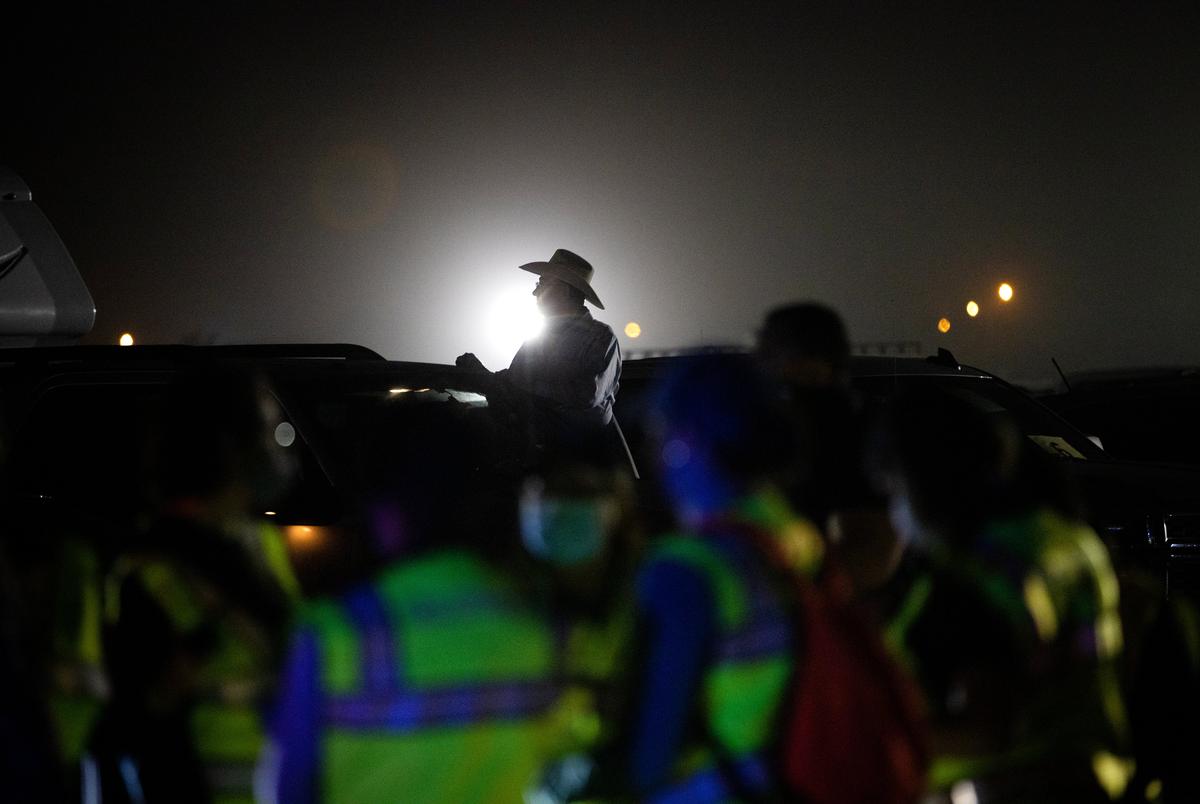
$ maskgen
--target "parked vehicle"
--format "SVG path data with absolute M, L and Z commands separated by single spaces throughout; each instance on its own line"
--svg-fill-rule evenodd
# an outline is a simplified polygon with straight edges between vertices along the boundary
M 1043 396 L 1042 401 L 1085 432 L 1100 439 L 1108 453 L 1115 457 L 1131 460 L 1200 465 L 1200 418 L 1195 414 L 1200 407 L 1200 368 L 1147 368 L 1132 370 L 1087 373 L 1070 377 L 1070 388 L 1064 392 Z
M 856 356 L 851 359 L 852 384 L 868 412 L 902 389 L 931 386 L 969 400 L 984 410 L 1009 414 L 1028 438 L 1062 461 L 1082 493 L 1090 522 L 1110 547 L 1118 567 L 1136 567 L 1159 576 L 1166 594 L 1177 583 L 1200 590 L 1200 467 L 1172 466 L 1124 460 L 1095 444 L 1085 433 L 1038 400 L 988 372 L 958 362 L 948 351 L 929 358 Z M 677 355 L 628 359 L 624 364 L 616 411 L 631 439 L 641 441 L 640 410 L 645 392 L 654 378 L 663 375 Z
M 356 558 L 346 521 L 358 483 L 355 449 L 371 436 L 364 425 L 384 406 L 399 410 L 411 405 L 444 404 L 487 407 L 481 376 L 449 366 L 387 361 L 364 347 L 348 345 L 265 345 L 257 346 L 77 346 L 0 350 L 0 390 L 9 456 L 10 500 L 34 521 L 55 524 L 116 551 L 144 508 L 144 461 L 156 421 L 173 414 L 165 406 L 171 380 L 199 364 L 252 370 L 262 376 L 285 417 L 275 430 L 273 448 L 289 453 L 296 475 L 286 491 L 262 513 L 283 525 L 303 584 L 312 591 L 325 588 L 353 570 Z

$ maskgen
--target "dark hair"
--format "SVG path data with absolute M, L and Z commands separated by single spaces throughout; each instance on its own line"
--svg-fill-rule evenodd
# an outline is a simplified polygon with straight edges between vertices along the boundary
M 924 389 L 899 393 L 884 410 L 872 436 L 869 466 L 876 475 L 895 474 L 904 478 L 913 508 L 922 520 L 936 526 L 951 540 L 968 539 L 976 535 L 986 522 L 1025 514 L 1039 507 L 1049 507 L 1070 518 L 1079 518 L 1081 511 L 1076 492 L 1058 462 L 1033 447 L 1006 413 L 988 413 L 944 390 Z
M 802 302 L 776 307 L 767 314 L 758 336 L 757 350 L 761 358 L 770 359 L 785 356 L 794 356 L 818 359 L 828 363 L 838 372 L 845 370 L 849 362 L 850 347 L 845 327 L 838 313 L 826 305 L 815 302 Z

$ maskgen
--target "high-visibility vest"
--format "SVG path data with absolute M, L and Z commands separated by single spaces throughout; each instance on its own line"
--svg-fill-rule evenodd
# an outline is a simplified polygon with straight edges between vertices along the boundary
M 586 695 L 569 693 L 560 681 L 561 640 L 547 618 L 529 607 L 506 578 L 466 552 L 444 551 L 394 566 L 375 581 L 336 601 L 321 601 L 308 607 L 302 622 L 317 638 L 323 696 L 320 793 L 326 802 L 507 802 L 520 801 L 549 761 L 586 744 L 594 715 Z
M 254 804 L 254 773 L 267 739 L 260 709 L 274 679 L 272 642 L 278 635 L 264 633 L 240 620 L 235 612 L 212 607 L 211 592 L 200 588 L 186 569 L 165 558 L 132 556 L 120 559 L 108 579 L 106 616 L 113 621 L 120 616 L 119 602 L 120 586 L 133 576 L 168 615 L 175 629 L 181 633 L 206 625 L 216 624 L 218 637 L 215 651 L 199 670 L 197 694 L 189 715 L 192 741 L 208 782 L 214 804 Z M 235 538 L 263 569 L 263 577 L 277 584 L 290 597 L 295 597 L 297 590 L 279 530 L 269 523 L 262 523 L 222 538 Z
M 677 761 L 674 784 L 651 799 L 657 802 L 697 802 L 729 800 L 739 789 L 766 789 L 771 781 L 763 750 L 772 740 L 778 712 L 792 674 L 795 634 L 783 597 L 773 585 L 767 563 L 750 545 L 738 544 L 738 536 L 683 536 L 666 536 L 657 544 L 649 560 L 684 563 L 697 569 L 708 579 L 716 605 L 717 638 L 713 655 L 703 677 L 701 709 L 705 730 Z
M 213 795 L 213 804 L 254 804 L 254 774 L 267 739 L 260 708 L 274 681 L 273 657 L 269 643 L 280 635 L 263 633 L 268 643 L 253 643 L 225 622 L 218 651 L 206 664 L 200 676 L 200 696 L 192 710 L 191 727 L 198 756 L 203 764 Z M 268 522 L 258 522 L 243 528 L 235 535 L 275 584 L 295 603 L 299 596 L 299 587 L 289 562 L 284 538 L 278 527 Z
M 922 659 L 908 652 L 907 635 L 939 585 L 939 577 L 952 576 L 974 588 L 980 603 L 999 615 L 1027 668 L 1027 677 L 1011 680 L 1030 689 L 1013 713 L 1010 744 L 997 751 L 935 755 L 930 772 L 930 788 L 947 790 L 957 781 L 1012 776 L 1028 770 L 1045 777 L 1048 767 L 1070 772 L 1080 766 L 1094 770 L 1098 783 L 1116 797 L 1132 770 L 1123 756 L 1127 732 L 1126 713 L 1116 669 L 1123 643 L 1117 578 L 1103 543 L 1090 527 L 1043 508 L 1013 519 L 990 523 L 973 543 L 968 553 L 935 550 L 933 568 L 915 581 L 908 596 L 888 628 L 889 640 L 915 670 Z
M 76 765 L 82 757 L 90 731 L 94 726 L 108 694 L 108 682 L 104 670 L 102 644 L 102 577 L 99 560 L 94 551 L 77 539 L 66 539 L 60 554 L 54 606 L 53 668 L 49 705 L 58 737 L 60 753 L 65 765 Z

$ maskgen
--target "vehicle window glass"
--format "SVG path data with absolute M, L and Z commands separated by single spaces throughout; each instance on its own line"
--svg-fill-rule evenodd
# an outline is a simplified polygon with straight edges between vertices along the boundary
M 308 429 L 309 435 L 326 469 L 339 485 L 355 486 L 360 480 L 354 476 L 356 470 L 355 451 L 372 437 L 366 426 L 387 411 L 399 412 L 418 406 L 433 404 L 458 405 L 473 409 L 487 409 L 487 397 L 473 391 L 379 382 L 366 387 L 357 386 L 353 381 L 339 382 L 328 379 L 294 378 L 281 382 L 283 402 Z
M 1135 396 L 1119 395 L 1084 405 L 1070 411 L 1067 415 L 1083 432 L 1100 437 L 1107 450 L 1116 457 L 1137 460 L 1172 462 L 1195 462 L 1200 456 L 1200 395 L 1168 391 Z
M 1105 455 L 1085 435 L 1038 403 L 1003 383 L 987 378 L 958 377 L 947 375 L 920 375 L 916 376 L 862 377 L 855 378 L 855 386 L 868 408 L 881 406 L 889 397 L 906 388 L 935 387 L 966 401 L 987 414 L 1007 413 L 1019 428 L 1045 451 L 1058 457 L 1071 457 L 1096 458 Z
M 43 500 L 65 514 L 130 522 L 147 504 L 147 474 L 154 431 L 165 412 L 166 383 L 129 383 L 62 385 L 49 389 L 36 401 L 14 446 L 13 467 L 26 497 Z M 328 520 L 336 508 L 335 494 L 301 433 L 286 420 L 275 431 L 268 448 L 286 450 L 297 472 L 276 513 L 283 519 L 298 518 L 308 521 Z
M 54 388 L 40 398 L 21 428 L 14 450 L 12 469 L 23 494 L 65 512 L 71 512 L 97 518 L 108 517 L 131 521 L 145 501 L 142 482 L 153 423 L 157 420 L 163 396 L 163 385 L 127 384 L 118 386 L 92 385 Z

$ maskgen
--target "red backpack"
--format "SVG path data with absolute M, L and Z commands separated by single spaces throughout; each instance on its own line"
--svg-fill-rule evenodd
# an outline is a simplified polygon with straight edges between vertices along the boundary
M 851 601 L 848 580 L 828 563 L 818 580 L 812 581 L 789 574 L 794 587 L 799 638 L 794 676 L 781 708 L 774 761 L 778 783 L 786 795 L 813 804 L 909 804 L 918 800 L 925 790 L 929 745 L 923 705 L 917 687 L 887 651 L 878 632 Z
M 780 585 L 794 605 L 792 612 L 798 634 L 792 679 L 783 698 L 768 759 L 776 795 L 788 801 L 801 801 L 807 804 L 913 804 L 925 793 L 930 752 L 927 720 L 920 690 L 884 646 L 880 633 L 854 602 L 850 580 L 828 554 L 816 580 L 788 566 L 777 540 L 768 532 L 743 524 L 723 523 L 719 530 L 736 533 L 754 543 L 775 568 Z M 760 800 L 730 767 L 724 773 L 744 797 Z

